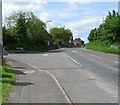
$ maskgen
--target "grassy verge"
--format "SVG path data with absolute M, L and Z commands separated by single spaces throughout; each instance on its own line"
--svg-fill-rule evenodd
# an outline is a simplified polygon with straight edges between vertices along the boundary
M 86 49 L 89 49 L 102 52 L 114 54 L 120 54 L 120 48 L 116 46 L 117 44 L 116 43 L 112 44 L 109 43 L 109 45 L 107 42 L 95 41 L 94 42 L 90 42 L 86 45 Z
M 7 100 L 8 95 L 10 90 L 12 86 L 12 84 L 15 80 L 15 74 L 12 70 L 10 66 L 2 66 L 4 67 L 0 67 L 1 69 L 0 70 L 1 74 L 0 81 L 0 95 L 1 95 L 0 99 L 0 103 L 5 103 Z

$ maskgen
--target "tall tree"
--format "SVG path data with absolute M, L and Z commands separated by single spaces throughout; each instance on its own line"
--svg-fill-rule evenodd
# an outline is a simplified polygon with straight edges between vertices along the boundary
M 52 36 L 53 40 L 55 44 L 60 45 L 63 43 L 65 43 L 69 41 L 72 36 L 72 32 L 68 29 L 62 28 L 64 27 L 59 28 L 55 27 L 55 28 L 50 29 L 50 33 Z
M 10 16 L 6 18 L 6 27 L 10 36 L 12 36 L 13 40 L 14 38 L 15 40 L 14 44 L 17 46 L 25 47 L 26 45 L 28 48 L 31 43 L 31 46 L 46 46 L 47 44 L 47 40 L 48 40 L 47 38 L 48 32 L 45 30 L 46 24 L 38 18 L 31 12 L 26 12 L 18 11 L 20 12 L 15 12 Z
M 114 9 L 111 14 L 111 12 L 109 12 L 109 13 L 106 17 L 104 23 L 100 24 L 100 26 L 99 27 L 92 30 L 91 30 L 89 35 L 88 38 L 89 41 L 99 40 L 103 41 L 107 41 L 115 43 L 120 41 L 119 32 L 120 34 L 120 16 L 117 11 L 116 13 Z

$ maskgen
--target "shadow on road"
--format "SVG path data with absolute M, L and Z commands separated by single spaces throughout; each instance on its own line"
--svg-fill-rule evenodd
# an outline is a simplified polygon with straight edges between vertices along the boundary
M 24 86 L 33 85 L 35 83 L 25 82 L 16 82 L 12 84 L 15 86 Z
M 27 69 L 24 67 L 13 67 L 11 68 L 20 69 Z
M 12 70 L 15 74 L 20 75 L 25 75 L 25 73 L 20 70 Z

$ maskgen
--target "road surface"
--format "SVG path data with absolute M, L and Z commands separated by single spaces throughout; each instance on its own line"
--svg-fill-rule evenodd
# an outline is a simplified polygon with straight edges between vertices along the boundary
M 67 49 L 62 49 L 62 51 L 56 52 L 52 51 L 54 52 L 39 54 L 10 54 L 6 57 L 16 60 L 27 63 L 33 67 L 49 72 L 51 74 L 58 80 L 73 103 L 118 103 L 118 64 L 119 64 L 117 55 L 106 54 L 88 50 L 81 48 L 65 48 Z

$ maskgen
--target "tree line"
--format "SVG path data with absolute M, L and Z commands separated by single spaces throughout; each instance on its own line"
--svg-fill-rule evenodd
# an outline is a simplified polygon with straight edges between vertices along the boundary
M 5 19 L 5 26 L 3 28 L 3 43 L 4 45 L 9 47 L 11 49 L 15 49 L 17 47 L 24 47 L 26 49 L 33 49 L 31 48 L 36 47 L 36 45 L 40 46 L 42 45 L 46 46 L 47 45 L 46 40 L 47 42 L 47 34 L 48 34 L 45 30 L 46 24 L 35 16 L 32 12 L 26 12 L 18 11 L 20 12 L 15 12 L 10 16 Z
M 55 27 L 51 29 L 49 34 L 46 29 L 46 24 L 31 12 L 27 12 L 19 11 L 20 12 L 15 12 L 10 16 L 5 19 L 5 24 L 2 29 L 3 29 L 3 42 L 4 46 L 8 46 L 10 50 L 11 49 L 15 49 L 17 47 L 22 47 L 27 50 L 35 50 L 39 51 L 46 50 L 49 48 L 48 43 L 49 40 L 53 40 L 52 41 L 51 46 L 57 46 L 62 44 L 60 43 L 68 42 L 72 36 L 72 34 L 71 30 L 67 29 L 66 29 L 63 27 L 57 28 L 59 27 Z M 51 36 L 51 39 L 50 38 Z
M 119 36 L 120 32 L 120 15 L 117 11 L 116 13 L 114 9 L 111 13 L 110 11 L 109 13 L 106 17 L 103 23 L 99 25 L 99 27 L 94 29 L 90 31 L 90 33 L 88 37 L 88 40 L 91 42 L 99 40 L 100 41 L 105 41 L 109 44 L 112 43 L 116 43 L 120 42 L 120 34 Z

